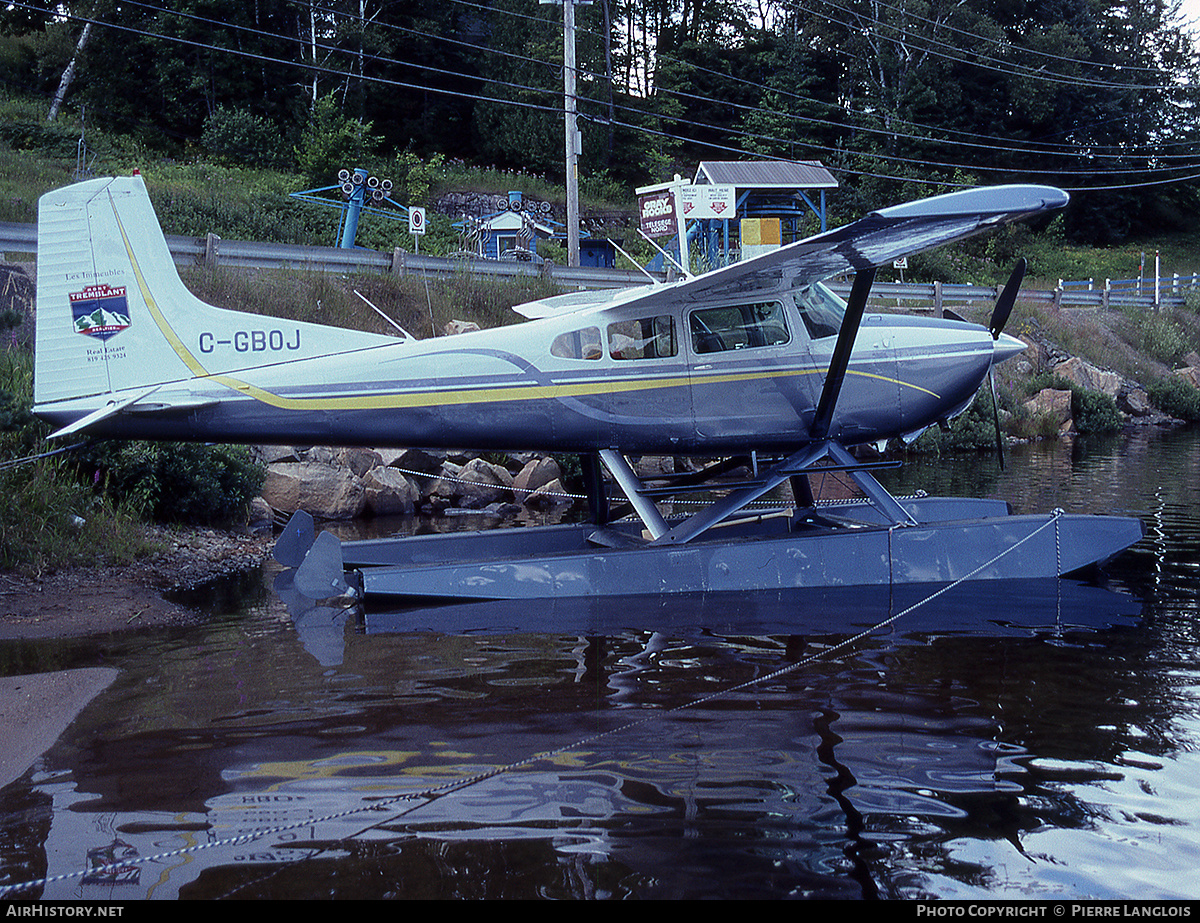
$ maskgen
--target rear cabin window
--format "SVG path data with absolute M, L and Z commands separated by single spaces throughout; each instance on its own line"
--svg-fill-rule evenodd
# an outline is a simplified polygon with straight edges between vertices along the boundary
M 615 322 L 607 327 L 609 355 L 617 360 L 632 360 L 671 357 L 677 355 L 678 350 L 673 317 L 668 314 L 654 317 Z
M 690 314 L 690 328 L 694 352 L 701 354 L 785 344 L 789 339 L 782 303 L 775 301 L 698 309 Z
M 596 326 L 560 334 L 553 340 L 550 351 L 552 355 L 559 358 L 575 359 L 596 360 L 600 359 L 603 353 L 600 331 Z

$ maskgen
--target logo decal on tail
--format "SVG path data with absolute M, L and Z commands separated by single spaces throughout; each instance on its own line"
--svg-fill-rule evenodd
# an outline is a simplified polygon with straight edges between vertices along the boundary
M 83 291 L 69 294 L 74 322 L 75 331 L 101 340 L 107 340 L 130 326 L 125 286 L 111 287 L 105 283 L 85 287 Z

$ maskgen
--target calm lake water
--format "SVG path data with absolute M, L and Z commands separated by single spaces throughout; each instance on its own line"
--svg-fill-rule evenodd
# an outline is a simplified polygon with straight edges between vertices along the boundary
M 1134 512 L 1147 524 L 1147 539 L 1109 566 L 1103 581 L 959 588 L 845 649 L 834 646 L 920 599 L 921 595 L 876 599 L 759 597 L 624 601 L 595 607 L 479 604 L 402 612 L 290 611 L 287 573 L 255 573 L 214 604 L 214 619 L 197 628 L 129 633 L 105 640 L 0 644 L 0 671 L 12 674 L 106 665 L 121 671 L 26 776 L 0 790 L 0 884 L 36 882 L 18 896 L 101 899 L 184 898 L 1195 898 L 1200 851 L 1200 437 L 1194 430 L 1014 451 L 1003 474 L 988 456 L 921 461 L 893 475 L 893 489 L 1003 497 L 1021 511 Z M 86 875 L 90 856 L 127 862 L 120 875 Z

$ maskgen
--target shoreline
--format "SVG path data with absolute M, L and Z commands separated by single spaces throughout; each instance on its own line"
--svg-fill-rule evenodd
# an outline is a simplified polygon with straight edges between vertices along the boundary
M 166 598 L 166 594 L 196 587 L 214 579 L 246 571 L 262 564 L 269 556 L 275 540 L 270 531 L 256 534 L 198 528 L 174 530 L 148 525 L 149 534 L 164 548 L 158 553 L 130 564 L 69 568 L 36 577 L 0 573 L 0 641 L 82 637 L 155 626 L 179 626 L 199 623 L 204 617 L 196 611 Z

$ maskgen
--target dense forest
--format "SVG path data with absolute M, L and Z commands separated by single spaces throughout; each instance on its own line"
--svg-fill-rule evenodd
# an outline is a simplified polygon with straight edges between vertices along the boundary
M 1043 181 L 1070 189 L 1075 199 L 1066 231 L 1074 240 L 1105 244 L 1190 223 L 1200 197 L 1197 57 L 1194 38 L 1182 25 L 1176 0 L 742 0 L 598 0 L 575 7 L 584 176 L 627 188 L 694 171 L 698 160 L 760 157 L 822 160 L 843 183 L 831 206 L 843 215 L 963 184 Z M 362 152 L 419 163 L 436 157 L 562 178 L 563 5 L 525 0 L 183 0 L 170 4 L 131 0 L 27 1 L 0 7 L 0 82 L 5 92 L 44 100 L 48 120 L 67 110 L 177 157 L 201 148 L 214 157 L 298 170 L 317 178 L 349 143 Z

